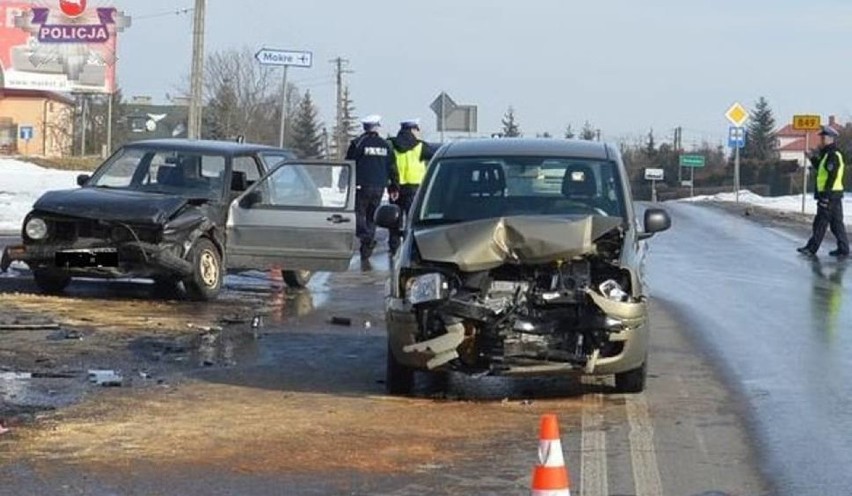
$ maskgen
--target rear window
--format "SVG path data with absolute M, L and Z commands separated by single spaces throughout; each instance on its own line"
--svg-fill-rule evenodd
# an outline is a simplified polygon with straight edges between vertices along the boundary
M 611 161 L 571 158 L 537 157 L 485 157 L 481 158 L 447 158 L 436 163 L 425 186 L 425 194 L 415 221 L 440 223 L 469 221 L 487 218 L 518 215 L 551 215 L 574 216 L 592 215 L 625 217 L 624 197 L 617 165 Z

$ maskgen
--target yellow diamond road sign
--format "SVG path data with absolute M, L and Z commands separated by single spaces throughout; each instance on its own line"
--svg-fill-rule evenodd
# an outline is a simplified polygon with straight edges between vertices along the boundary
M 736 127 L 741 127 L 748 120 L 749 116 L 748 112 L 741 104 L 737 102 L 732 105 L 729 110 L 725 113 L 725 117 Z

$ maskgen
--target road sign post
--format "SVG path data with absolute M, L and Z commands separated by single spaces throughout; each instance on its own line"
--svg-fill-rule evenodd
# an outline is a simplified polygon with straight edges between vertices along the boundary
M 749 118 L 748 112 L 740 103 L 736 102 L 728 109 L 724 116 L 736 127 L 742 127 Z M 735 154 L 734 180 L 735 198 L 737 204 L 739 203 L 740 181 L 740 148 L 736 147 L 734 152 Z
M 287 132 L 287 113 L 289 100 L 288 95 L 288 69 L 290 66 L 306 68 L 312 67 L 313 56 L 311 52 L 301 51 L 283 50 L 264 48 L 255 53 L 255 57 L 261 65 L 268 66 L 277 66 L 283 68 L 282 83 L 281 112 L 281 116 L 279 142 L 279 146 L 283 148 L 285 144 L 285 140 Z
M 651 181 L 652 185 L 652 192 L 651 201 L 655 203 L 657 202 L 656 181 L 660 181 L 664 180 L 664 169 L 660 168 L 645 168 L 645 179 Z
M 25 141 L 25 155 L 28 155 L 28 149 L 29 143 L 34 137 L 34 126 L 20 126 L 19 131 L 19 135 L 21 140 Z
M 802 170 L 803 170 L 802 197 L 802 213 L 805 213 L 806 207 L 806 202 L 809 174 L 809 160 L 808 156 L 810 145 L 809 139 L 811 131 L 818 131 L 821 127 L 821 116 L 812 114 L 799 114 L 793 116 L 793 129 L 804 132 L 805 139 L 804 158 Z
M 692 154 L 693 155 L 679 155 L 679 167 L 687 167 L 691 169 L 690 174 L 689 187 L 690 185 L 690 196 L 694 197 L 694 186 L 695 182 L 694 177 L 694 172 L 695 168 L 701 168 L 705 166 L 706 160 L 704 156 Z

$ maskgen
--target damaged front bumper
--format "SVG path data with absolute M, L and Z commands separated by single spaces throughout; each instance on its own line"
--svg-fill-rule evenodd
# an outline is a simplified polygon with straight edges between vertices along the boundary
M 13 262 L 23 262 L 33 270 L 59 270 L 74 276 L 101 277 L 141 277 L 164 274 L 180 277 L 184 277 L 192 274 L 192 265 L 181 257 L 182 246 L 168 243 L 157 244 L 135 241 L 116 244 L 95 243 L 88 245 L 77 244 L 70 246 L 37 244 L 6 246 L 0 260 L 0 271 L 6 272 Z
M 501 332 L 499 336 L 491 335 L 482 322 L 488 318 L 487 310 L 467 302 L 448 300 L 442 308 L 446 315 L 450 314 L 456 319 L 446 326 L 446 333 L 424 339 L 415 308 L 403 299 L 387 298 L 387 323 L 390 349 L 398 362 L 408 367 L 423 370 L 460 370 L 465 372 L 498 375 L 581 374 L 606 375 L 624 372 L 640 367 L 646 360 L 649 335 L 646 301 L 615 301 L 589 290 L 588 296 L 601 313 L 600 329 L 567 332 L 580 344 L 574 349 L 548 349 L 532 353 L 521 351 L 530 345 L 534 347 L 548 338 L 525 330 L 526 326 L 535 327 L 521 318 L 514 322 L 513 331 Z M 591 346 L 582 342 L 593 331 L 606 342 Z M 485 350 L 481 344 L 482 340 L 491 341 L 491 346 L 503 351 L 499 355 Z

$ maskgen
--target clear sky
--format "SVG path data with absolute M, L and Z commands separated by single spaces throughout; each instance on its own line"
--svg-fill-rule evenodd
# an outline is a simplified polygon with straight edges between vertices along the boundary
M 705 138 L 719 143 L 729 126 L 723 114 L 735 100 L 750 107 L 759 96 L 766 96 L 779 121 L 785 122 L 795 113 L 835 114 L 845 122 L 852 116 L 852 0 L 435 0 L 420 2 L 392 0 L 351 1 L 347 0 L 208 0 L 206 50 L 271 47 L 314 52 L 314 68 L 290 70 L 291 80 L 311 90 L 327 123 L 333 123 L 334 95 L 332 59 L 339 56 L 349 59 L 353 74 L 347 75 L 358 114 L 378 113 L 384 116 L 386 130 L 394 130 L 400 118 L 422 117 L 427 134 L 435 137 L 435 118 L 428 106 L 443 89 L 458 103 L 478 105 L 480 133 L 498 132 L 503 113 L 511 104 L 526 136 L 546 131 L 559 136 L 570 122 L 577 131 L 586 119 L 602 130 L 605 140 L 634 140 L 652 128 L 659 139 L 669 140 L 674 127 L 683 126 L 685 146 Z M 119 41 L 119 82 L 127 95 L 150 95 L 161 101 L 184 83 L 190 68 L 192 14 L 159 14 L 194 5 L 192 0 L 117 0 L 117 6 L 136 19 Z

